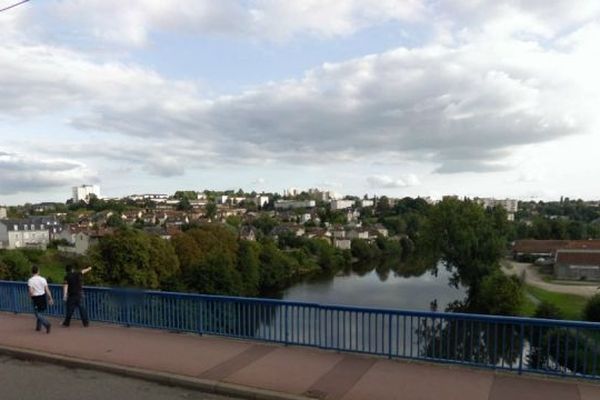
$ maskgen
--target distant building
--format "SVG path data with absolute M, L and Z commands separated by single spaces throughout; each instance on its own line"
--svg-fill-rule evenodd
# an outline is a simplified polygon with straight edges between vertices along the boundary
M 363 230 L 353 229 L 346 232 L 346 238 L 349 239 L 362 239 L 364 240 L 369 239 L 369 233 L 367 230 Z
M 327 202 L 329 201 L 331 197 L 331 193 L 328 191 L 323 191 L 317 188 L 312 188 L 308 190 L 309 195 L 310 195 L 318 201 Z
M 6 219 L 7 217 L 7 208 L 3 207 L 0 207 L 0 219 Z
M 275 209 L 282 210 L 294 209 L 303 208 L 312 208 L 316 206 L 316 202 L 313 200 L 304 200 L 300 201 L 290 200 L 279 200 L 275 202 Z
M 50 241 L 50 231 L 48 225 L 44 224 L 41 219 L 31 218 L 32 219 L 9 220 L 0 220 L 0 248 L 10 249 L 27 248 L 32 248 L 45 249 Z
M 61 234 L 60 238 L 65 239 L 69 244 L 65 246 L 58 246 L 58 250 L 62 252 L 82 255 L 86 254 L 90 247 L 99 243 L 99 239 L 114 232 L 110 229 L 83 229 L 71 228 L 66 230 Z
M 347 209 L 352 208 L 356 201 L 352 200 L 332 200 L 330 204 L 331 208 L 331 210 L 343 210 Z
M 217 204 L 224 204 L 228 202 L 229 196 L 225 195 L 221 195 L 217 197 Z
M 258 231 L 254 227 L 249 225 L 245 225 L 240 228 L 239 235 L 240 239 L 250 241 L 256 241 L 256 240 L 258 236 Z
M 334 238 L 333 240 L 333 244 L 336 248 L 344 250 L 351 250 L 351 241 L 350 239 L 340 238 Z
M 554 274 L 556 279 L 579 280 L 600 281 L 600 250 L 581 250 L 561 249 L 556 252 L 554 267 Z
M 283 192 L 283 196 L 286 197 L 294 197 L 300 194 L 301 192 L 301 190 L 297 188 L 291 187 L 292 188 L 285 189 Z
M 128 196 L 129 199 L 136 201 L 150 200 L 154 202 L 164 202 L 169 199 L 169 195 L 167 194 L 136 194 Z
M 363 200 L 358 200 L 357 202 L 359 206 L 364 208 L 369 207 L 373 207 L 374 205 L 374 200 L 366 199 L 361 199 Z
M 556 254 L 559 250 L 600 250 L 600 240 L 528 240 L 519 240 L 514 243 L 512 249 L 513 256 L 516 260 L 529 261 L 534 261 L 538 258 L 555 258 Z
M 304 213 L 299 216 L 299 222 L 303 224 L 308 222 L 312 220 L 312 215 L 309 213 Z
M 98 198 L 100 198 L 100 190 L 99 186 L 95 185 L 83 185 L 79 186 L 72 187 L 72 198 L 74 203 L 83 202 L 89 202 L 90 196 L 94 195 Z
M 270 200 L 268 196 L 259 195 L 255 197 L 255 202 L 258 207 L 261 208 L 268 204 Z
M 514 215 L 518 210 L 518 200 L 514 199 L 505 199 L 483 198 L 475 198 L 474 200 L 485 208 L 493 208 L 498 206 L 504 208 L 507 212 L 507 219 L 510 221 L 514 221 Z

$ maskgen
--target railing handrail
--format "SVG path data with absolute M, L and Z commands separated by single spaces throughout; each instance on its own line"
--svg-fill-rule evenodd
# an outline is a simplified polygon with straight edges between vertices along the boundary
M 531 325 L 553 327 L 576 328 L 600 330 L 600 323 L 584 321 L 562 320 L 509 316 L 478 314 L 412 310 L 345 305 L 341 304 L 324 304 L 320 303 L 249 297 L 244 297 L 191 293 L 147 290 L 141 289 L 115 288 L 91 286 L 84 286 L 85 290 L 156 295 L 171 297 L 182 297 L 218 300 L 245 303 L 273 304 L 287 306 L 310 307 L 341 311 L 370 313 L 374 314 L 397 315 L 413 317 L 438 318 L 460 320 L 481 321 L 500 324 Z M 0 285 L 28 285 L 22 281 L 10 281 L 0 280 Z M 55 288 L 62 288 L 61 284 L 50 284 L 49 286 Z

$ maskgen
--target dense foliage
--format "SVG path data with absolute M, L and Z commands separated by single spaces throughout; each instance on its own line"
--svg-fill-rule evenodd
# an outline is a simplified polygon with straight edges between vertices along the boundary
M 600 294 L 597 294 L 590 298 L 586 304 L 583 313 L 585 321 L 596 322 L 600 322 Z

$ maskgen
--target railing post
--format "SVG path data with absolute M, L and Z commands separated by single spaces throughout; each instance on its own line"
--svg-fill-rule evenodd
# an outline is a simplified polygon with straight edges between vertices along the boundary
M 388 313 L 388 359 L 391 359 L 392 357 L 392 314 L 390 313 Z
M 126 326 L 129 327 L 131 326 L 131 302 L 127 294 L 125 294 L 125 298 L 126 314 Z
M 289 343 L 289 338 L 288 319 L 288 306 L 286 303 L 284 306 L 284 329 L 285 339 L 284 344 L 287 346 Z
M 524 346 L 524 330 L 525 326 L 523 322 L 520 325 L 520 338 L 519 340 L 520 344 L 519 349 L 520 347 L 519 354 L 519 359 L 518 374 L 521 375 L 523 370 L 523 360 Z
M 317 340 L 317 344 L 319 348 L 322 348 L 322 322 L 321 324 L 322 317 L 321 313 L 322 307 L 323 306 L 319 305 L 316 308 L 317 319 L 316 328 Z
M 204 317 L 203 319 L 204 313 L 204 300 L 201 298 L 200 297 L 199 304 L 200 304 L 199 311 L 199 317 L 198 334 L 202 336 L 204 332 Z
M 12 284 L 14 285 L 11 285 L 12 291 L 12 295 L 13 311 L 16 315 L 18 312 L 17 291 L 16 284 Z

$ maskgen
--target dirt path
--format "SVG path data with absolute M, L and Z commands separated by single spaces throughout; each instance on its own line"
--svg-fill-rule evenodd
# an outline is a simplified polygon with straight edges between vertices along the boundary
M 562 284 L 545 282 L 539 274 L 535 266 L 529 263 L 521 263 L 510 260 L 503 260 L 502 270 L 508 275 L 513 275 L 522 276 L 523 272 L 525 273 L 525 282 L 530 285 L 545 290 L 559 293 L 579 295 L 579 296 L 590 297 L 600 292 L 599 288 L 600 283 L 592 284 Z

